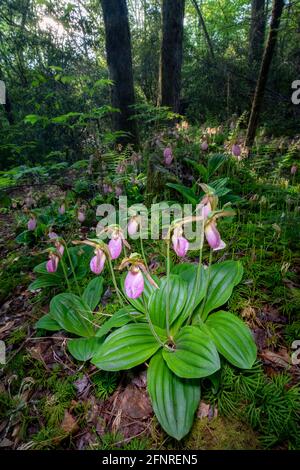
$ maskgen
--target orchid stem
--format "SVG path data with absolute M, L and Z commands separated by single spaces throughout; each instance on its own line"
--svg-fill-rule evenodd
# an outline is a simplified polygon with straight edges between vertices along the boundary
M 75 272 L 74 266 L 68 249 L 67 244 L 65 244 L 65 246 L 66 250 L 70 265 L 75 282 L 78 293 L 78 294 L 81 298 L 81 293 L 77 279 Z
M 69 292 L 71 293 L 72 291 L 69 281 L 67 273 L 65 264 L 62 258 L 61 259 L 61 264 L 62 268 L 65 278 Z
M 143 259 L 143 260 L 147 269 L 148 272 L 149 270 L 149 269 L 145 255 L 143 243 L 142 237 L 140 235 L 140 243 L 141 251 Z
M 167 240 L 167 288 L 166 307 L 166 324 L 167 336 L 170 337 L 170 240 Z
M 201 274 L 202 262 L 203 257 L 203 253 L 204 233 L 204 218 L 202 222 L 201 236 L 200 241 L 199 258 L 197 270 L 196 283 L 195 288 L 196 292 L 193 293 L 196 295 L 197 295 L 197 291 L 199 284 L 199 282 Z M 193 315 L 194 311 L 195 310 L 192 310 L 189 316 L 187 324 L 189 324 Z
M 113 268 L 112 263 L 110 258 L 108 258 L 109 267 L 110 269 L 113 282 L 113 284 L 115 288 L 118 298 L 121 304 L 124 306 L 124 302 L 119 290 L 116 280 Z
M 202 316 L 204 309 L 208 292 L 209 285 L 211 272 L 211 267 L 213 255 L 213 250 L 210 250 L 208 267 L 207 270 L 207 279 L 205 291 L 205 295 L 199 312 L 198 313 L 198 317 L 201 322 L 203 320 Z

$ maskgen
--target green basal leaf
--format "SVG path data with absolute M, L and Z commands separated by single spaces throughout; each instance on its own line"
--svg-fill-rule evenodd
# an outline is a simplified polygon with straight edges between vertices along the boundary
M 46 274 L 40 276 L 34 281 L 29 285 L 28 290 L 33 291 L 44 288 L 49 287 L 61 287 L 62 283 L 62 278 L 54 274 Z
M 92 358 L 92 363 L 101 369 L 108 371 L 112 371 L 127 370 L 145 362 L 148 359 L 160 348 L 160 345 L 152 334 L 148 325 L 146 324 L 129 324 L 115 331 L 108 336 L 96 355 Z
M 121 309 L 117 312 L 110 318 L 97 330 L 96 335 L 97 337 L 101 337 L 106 335 L 112 328 L 118 328 L 123 326 L 131 322 L 139 321 L 144 318 L 144 315 L 136 311 L 133 307 L 129 306 Z
M 205 301 L 205 304 L 201 315 L 203 320 L 205 320 L 211 311 L 225 304 L 229 299 L 235 286 L 240 283 L 243 275 L 243 268 L 241 263 L 237 261 L 232 261 L 230 260 L 211 266 L 209 276 L 209 284 Z
M 174 337 L 175 346 L 173 351 L 163 349 L 163 356 L 169 368 L 177 375 L 182 378 L 199 378 L 208 377 L 220 369 L 220 360 L 218 352 L 214 343 L 208 335 L 202 332 L 199 328 L 191 326 L 186 326 L 180 330 L 180 332 Z
M 84 291 L 82 296 L 83 300 L 90 308 L 93 311 L 99 303 L 103 292 L 103 278 L 99 276 L 97 276 L 90 281 Z
M 37 329 L 42 329 L 52 331 L 57 331 L 61 330 L 61 326 L 52 318 L 50 314 L 46 314 L 40 319 L 36 322 L 35 327 Z
M 102 338 L 91 337 L 93 338 L 87 338 L 69 339 L 67 345 L 69 351 L 74 358 L 80 361 L 86 361 L 92 358 L 96 354 L 103 342 Z
M 79 336 L 88 337 L 94 336 L 95 333 L 93 323 L 93 315 L 88 305 L 76 295 L 69 293 L 65 293 L 55 296 L 50 303 L 50 312 L 51 316 L 62 328 L 71 333 L 73 333 Z
M 229 312 L 220 311 L 211 315 L 206 321 L 205 326 L 211 337 L 215 343 L 218 351 L 223 356 L 232 364 L 237 367 L 243 369 L 250 369 L 253 365 L 257 356 L 257 349 L 253 337 L 249 328 L 241 319 Z
M 147 373 L 147 386 L 153 408 L 156 416 L 163 429 L 171 436 L 180 441 L 190 430 L 193 424 L 194 416 L 199 404 L 200 398 L 200 385 L 199 380 L 188 380 L 182 379 L 175 375 L 168 367 L 163 359 L 161 350 L 151 359 Z
M 148 306 L 150 316 L 153 323 L 163 329 L 166 327 L 166 312 L 167 304 L 166 300 L 169 291 L 170 305 L 170 324 L 172 324 L 180 315 L 184 308 L 188 294 L 187 283 L 177 275 L 170 275 L 169 288 L 168 286 L 166 277 L 161 279 L 160 288 L 154 291 L 149 299 Z
M 199 275 L 198 274 L 198 265 L 190 265 L 190 268 L 183 271 L 180 275 L 182 279 L 186 281 L 188 288 L 188 301 L 181 316 L 183 321 L 187 319 L 192 312 L 193 312 L 203 299 L 205 295 L 207 278 L 206 272 L 202 266 L 201 267 Z

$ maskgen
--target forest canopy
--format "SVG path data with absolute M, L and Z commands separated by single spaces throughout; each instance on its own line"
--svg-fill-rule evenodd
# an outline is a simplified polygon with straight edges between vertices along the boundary
M 1 137 L 0 156 L 2 169 L 13 165 L 64 158 L 71 162 L 87 157 L 91 150 L 90 146 L 98 131 L 102 137 L 109 128 L 110 85 L 106 57 L 104 20 L 100 0 L 69 1 L 25 0 L 4 0 L 0 7 L 0 77 L 6 85 L 7 96 L 6 105 L 0 108 Z M 180 98 L 176 111 L 193 123 L 217 125 L 234 116 L 248 119 L 262 55 L 271 19 L 272 1 L 221 0 L 189 1 L 185 2 Z M 300 2 L 291 1 L 286 3 L 281 20 L 277 44 L 264 94 L 264 106 L 260 122 L 270 134 L 292 134 L 296 132 L 300 108 L 291 104 L 292 83 L 299 78 L 300 60 L 299 50 L 300 28 Z M 155 106 L 159 101 L 159 78 L 162 10 L 159 0 L 127 0 L 134 87 L 136 106 Z M 142 112 L 131 112 L 145 120 Z M 170 56 L 173 45 L 165 52 Z

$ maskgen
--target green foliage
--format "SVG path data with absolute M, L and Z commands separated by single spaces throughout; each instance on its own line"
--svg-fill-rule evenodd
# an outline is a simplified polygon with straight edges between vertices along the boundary
M 194 414 L 198 406 L 200 399 L 200 386 L 197 380 L 188 381 L 180 378 L 172 372 L 164 361 L 160 351 L 150 361 L 147 377 L 148 388 L 154 411 L 160 423 L 166 432 L 178 440 L 181 440 L 189 431 L 192 425 L 194 418 Z
M 240 372 L 228 365 L 223 366 L 219 380 L 219 387 L 217 391 L 211 390 L 207 392 L 205 397 L 212 403 L 216 403 L 220 412 L 226 416 L 235 416 L 244 420 L 260 433 L 260 439 L 261 443 L 264 447 L 269 448 L 281 444 L 287 444 L 293 448 L 299 448 L 299 436 L 300 390 L 298 385 L 292 385 L 290 376 L 284 374 L 275 375 L 271 378 L 266 377 L 261 366 L 257 363 L 251 370 Z
M 94 385 L 94 393 L 97 399 L 105 400 L 111 396 L 115 391 L 118 385 L 120 376 L 118 372 L 113 372 L 101 371 L 92 375 L 91 380 Z

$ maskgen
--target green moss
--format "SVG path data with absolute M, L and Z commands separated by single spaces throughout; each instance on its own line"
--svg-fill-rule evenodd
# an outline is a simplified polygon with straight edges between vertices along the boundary
M 113 394 L 117 387 L 119 381 L 120 375 L 119 373 L 100 371 L 92 376 L 91 379 L 94 385 L 94 393 L 97 398 L 105 400 L 106 399 Z
M 256 434 L 251 428 L 242 422 L 221 417 L 217 417 L 209 421 L 208 418 L 197 419 L 188 438 L 184 440 L 184 447 L 188 450 L 248 450 L 259 449 L 259 442 Z

